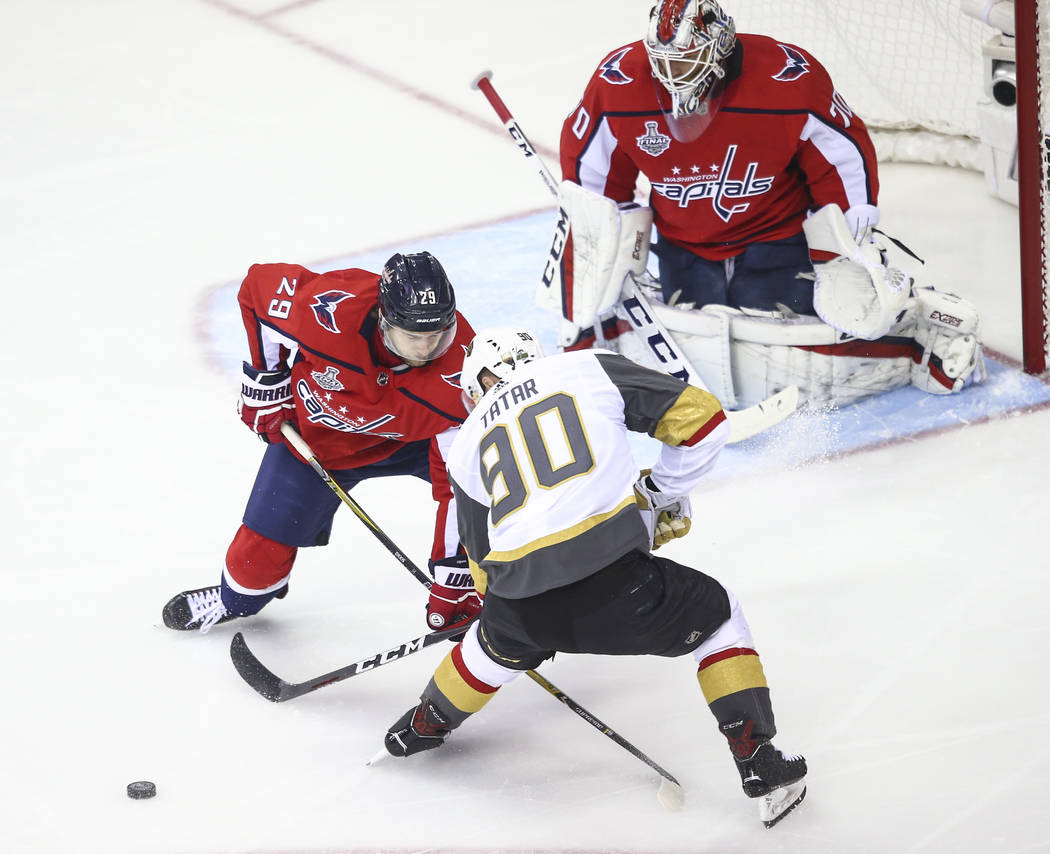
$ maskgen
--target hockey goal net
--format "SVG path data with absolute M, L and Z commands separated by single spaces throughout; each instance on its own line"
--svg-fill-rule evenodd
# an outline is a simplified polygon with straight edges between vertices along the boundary
M 990 154 L 983 146 L 978 104 L 995 99 L 1001 106 L 1015 91 L 1019 145 L 1009 154 L 1011 178 L 1016 181 L 1021 234 L 1022 318 L 1025 369 L 1032 373 L 1045 373 L 1050 356 L 1047 331 L 1050 326 L 1050 238 L 1050 156 L 1046 141 L 1050 118 L 1050 0 L 1017 0 L 1016 28 L 1002 24 L 1015 18 L 1011 0 L 854 0 L 726 0 L 725 7 L 736 20 L 738 31 L 764 33 L 808 49 L 827 67 L 839 91 L 868 124 L 881 160 L 934 163 L 984 170 Z M 993 93 L 986 47 L 991 43 L 1016 51 L 1016 67 L 1004 62 L 1001 92 Z

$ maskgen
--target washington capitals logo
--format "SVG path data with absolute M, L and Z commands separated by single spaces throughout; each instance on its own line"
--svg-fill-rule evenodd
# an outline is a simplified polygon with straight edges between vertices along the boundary
M 345 292 L 332 290 L 315 296 L 315 302 L 312 306 L 317 322 L 324 328 L 335 333 L 341 333 L 335 322 L 334 312 L 338 304 L 348 298 L 352 298 L 356 295 Z
M 624 74 L 620 68 L 620 64 L 631 49 L 632 48 L 628 47 L 618 51 L 611 56 L 600 66 L 601 70 L 600 77 L 610 83 L 616 85 L 623 85 L 634 81 L 633 79 Z
M 784 44 L 777 45 L 785 52 L 787 59 L 787 64 L 780 72 L 773 77 L 774 80 L 791 82 L 796 80 L 809 72 L 809 62 L 801 52 L 795 48 Z
M 461 372 L 457 372 L 452 374 L 441 374 L 441 379 L 450 385 L 456 388 L 461 388 Z

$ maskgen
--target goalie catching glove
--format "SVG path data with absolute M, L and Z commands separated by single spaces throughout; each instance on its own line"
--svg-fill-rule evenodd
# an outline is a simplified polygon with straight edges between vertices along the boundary
M 435 630 L 454 627 L 461 623 L 465 625 L 481 611 L 482 599 L 476 590 L 465 553 L 429 563 L 434 582 L 430 590 L 430 597 L 427 607 L 427 621 L 430 628 Z
M 813 302 L 816 313 L 827 324 L 856 338 L 874 340 L 887 334 L 905 307 L 911 294 L 912 278 L 899 269 L 890 266 L 883 246 L 872 239 L 871 227 L 855 217 L 853 227 L 837 204 L 830 204 L 821 208 L 803 223 L 803 227 L 814 268 L 813 276 L 815 280 Z M 855 236 L 854 228 L 861 232 Z
M 241 395 L 238 405 L 238 412 L 243 422 L 266 443 L 280 443 L 282 439 L 280 429 L 283 422 L 289 421 L 295 424 L 295 407 L 291 387 L 291 369 L 261 370 L 244 361 Z
M 634 487 L 635 499 L 644 523 L 647 527 L 654 550 L 674 539 L 685 536 L 690 530 L 691 504 L 687 496 L 668 496 L 661 491 L 652 479 L 651 472 L 647 469 L 642 472 Z

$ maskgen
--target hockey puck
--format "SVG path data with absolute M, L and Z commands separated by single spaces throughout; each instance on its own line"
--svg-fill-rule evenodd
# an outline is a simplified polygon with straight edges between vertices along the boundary
M 156 796 L 156 787 L 154 783 L 149 781 L 137 781 L 127 784 L 127 794 L 129 798 L 136 799 L 147 799 Z

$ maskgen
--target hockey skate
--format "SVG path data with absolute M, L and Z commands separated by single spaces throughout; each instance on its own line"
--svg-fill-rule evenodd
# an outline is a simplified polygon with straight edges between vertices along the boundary
M 204 635 L 214 626 L 237 618 L 237 615 L 228 612 L 222 603 L 219 586 L 213 586 L 180 593 L 168 601 L 162 611 L 164 625 L 172 630 L 185 631 L 197 629 Z
M 734 758 L 741 777 L 744 792 L 748 797 L 759 799 L 759 816 L 765 827 L 772 827 L 803 801 L 806 791 L 807 764 L 802 756 L 782 753 L 771 742 L 767 741 L 758 745 L 747 758 Z
M 387 732 L 384 742 L 387 752 L 396 757 L 404 757 L 441 746 L 451 733 L 447 719 L 425 698 L 415 707 L 407 711 Z

